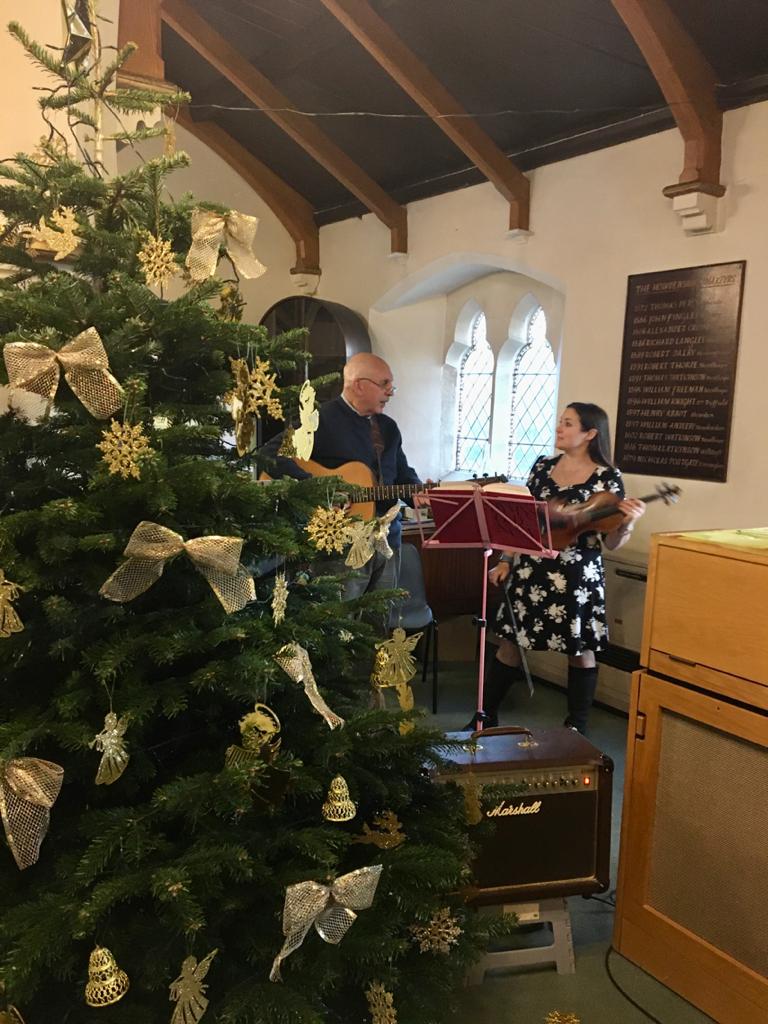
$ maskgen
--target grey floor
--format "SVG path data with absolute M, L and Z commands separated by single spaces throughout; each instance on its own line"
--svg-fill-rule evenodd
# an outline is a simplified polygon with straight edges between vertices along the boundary
M 486 974 L 484 984 L 466 989 L 463 1018 L 477 1024 L 542 1024 L 552 1011 L 572 1014 L 583 1024 L 642 1024 L 650 1019 L 624 999 L 607 977 L 604 961 L 613 929 L 613 909 L 605 903 L 576 897 L 569 899 L 576 963 L 576 974 L 558 974 L 554 966 L 505 969 Z M 610 967 L 615 978 L 634 1000 L 662 1024 L 711 1024 L 711 1019 L 616 953 L 610 954 Z M 416 680 L 414 688 L 417 704 L 429 710 L 428 720 L 446 731 L 459 729 L 471 715 L 476 687 L 476 667 L 470 662 L 448 661 L 440 664 L 438 715 L 431 715 L 431 686 Z M 619 845 L 627 721 L 625 716 L 595 707 L 590 724 L 590 740 L 615 762 L 611 860 L 611 887 L 615 887 Z M 530 727 L 551 727 L 562 723 L 565 709 L 565 693 L 554 687 L 539 683 L 532 699 L 526 693 L 511 695 L 501 714 L 501 724 L 521 724 Z M 540 945 L 548 941 L 545 927 L 521 933 L 520 943 Z

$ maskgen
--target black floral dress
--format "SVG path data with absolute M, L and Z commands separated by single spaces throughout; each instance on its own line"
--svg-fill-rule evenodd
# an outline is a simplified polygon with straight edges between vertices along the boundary
M 508 594 L 516 618 L 517 634 L 510 620 L 506 600 L 499 608 L 495 630 L 500 636 L 514 640 L 524 649 L 557 651 L 573 655 L 602 650 L 608 638 L 605 611 L 605 587 L 600 534 L 593 531 L 579 535 L 575 543 L 551 558 L 522 555 L 517 556 L 508 580 Z M 613 467 L 598 467 L 585 483 L 561 487 L 551 479 L 550 473 L 561 456 L 537 458 L 526 483 L 533 497 L 544 500 L 564 500 L 570 504 L 586 501 L 592 494 L 608 490 L 623 498 L 625 493 L 620 471 Z

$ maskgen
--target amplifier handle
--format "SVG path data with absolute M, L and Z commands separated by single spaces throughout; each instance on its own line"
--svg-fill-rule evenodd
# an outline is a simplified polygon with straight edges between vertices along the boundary
M 483 736 L 492 735 L 525 735 L 532 737 L 531 731 L 525 727 L 515 726 L 507 726 L 505 727 L 492 727 L 480 730 L 475 730 L 471 737 L 472 741 Z

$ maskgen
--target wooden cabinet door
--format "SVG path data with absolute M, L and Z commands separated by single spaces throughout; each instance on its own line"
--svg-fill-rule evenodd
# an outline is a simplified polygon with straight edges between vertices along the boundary
M 722 1024 L 751 1024 L 768 1019 L 768 718 L 765 714 L 641 672 L 634 676 L 627 759 L 614 945 L 618 951 Z

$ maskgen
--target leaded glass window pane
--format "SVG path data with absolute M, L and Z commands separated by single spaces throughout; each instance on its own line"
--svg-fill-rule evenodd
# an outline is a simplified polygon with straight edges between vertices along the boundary
M 546 316 L 540 306 L 530 318 L 526 335 L 526 342 L 516 358 L 513 375 L 512 409 L 508 458 L 508 474 L 515 479 L 525 479 L 538 456 L 551 453 L 554 441 L 555 406 L 557 395 L 557 378 L 554 357 L 546 336 Z
M 458 386 L 458 422 L 456 456 L 456 469 L 471 473 L 482 473 L 489 460 L 494 360 L 493 354 L 486 337 L 486 319 L 484 313 L 478 313 L 472 325 L 471 346 L 462 359 L 459 371 Z

